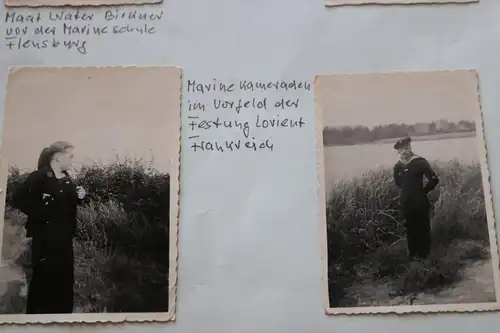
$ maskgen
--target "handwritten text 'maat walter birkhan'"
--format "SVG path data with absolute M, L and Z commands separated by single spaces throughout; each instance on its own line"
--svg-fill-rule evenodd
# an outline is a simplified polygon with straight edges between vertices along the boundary
M 157 22 L 163 18 L 163 11 L 154 12 L 137 10 L 125 10 L 119 9 L 109 10 L 99 13 L 93 13 L 77 9 L 75 10 L 57 10 L 46 13 L 19 13 L 15 11 L 9 11 L 5 13 L 4 21 L 7 25 L 4 31 L 7 50 L 35 49 L 39 50 L 53 48 L 71 50 L 75 50 L 82 54 L 87 54 L 89 37 L 94 36 L 135 34 L 138 35 L 151 35 L 157 32 Z
M 64 21 L 69 22 L 90 22 L 99 17 L 103 16 L 105 21 L 117 21 L 121 20 L 128 21 L 160 21 L 163 17 L 163 11 L 155 12 L 149 12 L 137 10 L 128 10 L 126 11 L 118 9 L 104 11 L 104 14 L 91 13 L 77 9 L 75 10 L 65 10 L 51 11 L 47 13 L 40 13 L 42 12 L 24 14 L 13 11 L 6 11 L 5 16 L 4 23 L 11 24 L 27 24 L 44 23 L 44 21 L 56 22 L 60 22 Z

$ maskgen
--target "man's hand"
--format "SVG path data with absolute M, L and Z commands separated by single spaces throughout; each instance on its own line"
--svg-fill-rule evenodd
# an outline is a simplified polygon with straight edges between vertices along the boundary
M 84 188 L 81 186 L 77 186 L 77 193 L 78 199 L 82 200 L 86 196 L 86 192 Z

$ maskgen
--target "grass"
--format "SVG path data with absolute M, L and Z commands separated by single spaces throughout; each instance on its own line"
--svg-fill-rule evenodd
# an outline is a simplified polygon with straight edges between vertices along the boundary
M 166 312 L 168 308 L 168 280 L 169 258 L 168 251 L 169 237 L 168 233 L 169 217 L 169 175 L 154 170 L 149 162 L 128 159 L 109 165 L 89 164 L 80 169 L 74 177 L 76 183 L 85 187 L 87 194 L 84 204 L 78 209 L 78 228 L 75 240 L 75 307 L 77 312 Z M 10 200 L 13 190 L 28 176 L 11 167 L 8 177 L 5 222 L 4 230 L 12 230 L 4 238 L 3 257 L 13 259 L 25 272 L 29 279 L 30 274 L 29 241 L 25 240 L 24 225 L 27 216 L 9 207 Z M 3 307 L 4 313 L 13 311 Z
M 393 281 L 398 294 L 404 294 L 437 290 L 460 280 L 462 267 L 472 260 L 489 258 L 489 239 L 480 165 L 465 165 L 455 160 L 444 163 L 433 163 L 434 168 L 440 179 L 440 185 L 428 195 L 433 205 L 431 223 L 433 240 L 431 254 L 426 260 L 411 263 L 407 254 L 406 232 L 404 222 L 399 205 L 399 192 L 393 183 L 392 169 L 383 169 L 366 173 L 349 181 L 335 183 L 327 199 L 328 274 L 330 307 L 357 306 L 357 301 L 351 298 L 348 289 L 358 282 L 389 280 Z

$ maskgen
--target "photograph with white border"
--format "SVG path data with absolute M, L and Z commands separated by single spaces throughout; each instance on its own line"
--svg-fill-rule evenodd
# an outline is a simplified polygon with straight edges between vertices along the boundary
M 324 237 L 324 278 L 326 285 L 325 306 L 328 314 L 484 311 L 498 309 L 499 289 L 498 256 L 487 159 L 487 151 L 484 137 L 477 72 L 471 70 L 324 75 L 315 77 L 314 85 L 318 119 L 318 143 L 321 187 L 320 191 Z
M 132 67 L 17 67 L 10 70 L 6 89 L 0 163 L 2 231 L 0 278 L 0 323 L 20 323 L 173 321 L 176 296 L 181 107 L 182 70 L 175 67 Z

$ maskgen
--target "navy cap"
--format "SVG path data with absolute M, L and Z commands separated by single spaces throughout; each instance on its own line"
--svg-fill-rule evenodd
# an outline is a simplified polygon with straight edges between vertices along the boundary
M 399 149 L 405 146 L 408 146 L 411 142 L 411 138 L 409 137 L 403 137 L 405 138 L 398 139 L 396 143 L 394 145 L 394 149 Z

